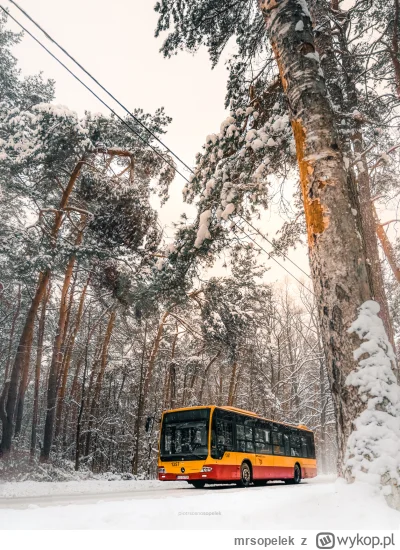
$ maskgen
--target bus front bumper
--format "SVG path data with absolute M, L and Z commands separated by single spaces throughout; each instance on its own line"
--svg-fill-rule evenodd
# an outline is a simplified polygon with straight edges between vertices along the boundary
M 200 471 L 196 472 L 162 472 L 158 474 L 158 479 L 161 481 L 188 481 L 188 482 L 196 480 L 211 481 L 225 480 L 226 481 L 239 479 L 240 475 L 240 466 L 232 465 L 218 465 L 212 464 L 212 470 L 207 472 Z

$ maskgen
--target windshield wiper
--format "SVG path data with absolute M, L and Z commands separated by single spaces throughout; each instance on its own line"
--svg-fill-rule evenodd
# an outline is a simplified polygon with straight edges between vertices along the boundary
M 207 458 L 207 454 L 206 456 L 197 454 L 198 453 L 192 453 L 188 456 L 194 456 L 201 460 L 205 460 Z
M 200 460 L 204 460 L 207 458 L 207 454 L 204 455 L 200 455 L 196 453 L 185 454 L 177 454 L 174 456 L 169 455 L 165 456 L 166 455 L 161 455 L 161 459 L 163 460 L 178 461 L 184 461 L 193 457 L 195 457 Z

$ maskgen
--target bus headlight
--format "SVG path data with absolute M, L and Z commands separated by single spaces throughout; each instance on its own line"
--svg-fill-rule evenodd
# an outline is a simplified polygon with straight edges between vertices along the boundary
M 213 468 L 212 467 L 204 466 L 203 465 L 201 472 L 211 472 Z
M 158 471 L 161 475 L 162 474 L 166 473 L 165 467 L 158 467 Z

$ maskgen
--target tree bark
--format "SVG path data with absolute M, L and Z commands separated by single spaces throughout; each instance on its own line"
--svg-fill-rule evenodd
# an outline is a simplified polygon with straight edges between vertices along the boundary
M 34 397 L 33 404 L 32 423 L 31 436 L 30 455 L 31 459 L 34 459 L 37 440 L 37 427 L 39 407 L 39 399 L 40 377 L 42 360 L 46 315 L 47 304 L 50 296 L 50 287 L 48 289 L 42 303 L 41 315 L 40 316 L 38 328 L 37 347 L 35 367 L 35 374 Z
M 140 430 L 143 411 L 144 400 L 143 399 L 144 372 L 145 368 L 144 366 L 145 362 L 146 349 L 147 343 L 147 324 L 146 322 L 144 333 L 144 340 L 143 344 L 141 361 L 140 370 L 140 379 L 139 384 L 138 399 L 137 414 L 135 426 L 135 442 L 133 455 L 132 460 L 132 473 L 137 476 L 139 464 L 139 448 Z
M 50 268 L 39 275 L 38 284 L 28 312 L 20 339 L 14 363 L 12 368 L 8 392 L 5 417 L 2 423 L 2 438 L 0 446 L 0 455 L 6 458 L 11 448 L 16 406 L 18 394 L 18 386 L 21 376 L 29 367 L 35 318 L 47 287 L 50 277 Z M 64 215 L 64 209 L 67 205 L 71 194 L 77 179 L 85 162 L 86 156 L 75 166 L 67 185 L 63 192 L 58 209 L 55 214 L 54 220 L 51 232 L 51 238 L 54 246 Z
M 393 27 L 392 46 L 390 50 L 390 54 L 393 65 L 394 71 L 395 87 L 397 95 L 400 100 L 400 56 L 398 31 L 399 27 L 400 13 L 400 4 L 399 0 L 394 0 L 394 16 Z
M 86 449 L 85 454 L 88 455 L 90 450 L 91 432 L 99 401 L 101 388 L 105 371 L 107 364 L 109 346 L 115 322 L 116 314 L 115 309 L 111 312 L 106 330 L 102 347 L 100 365 L 100 369 L 97 378 L 90 410 L 89 420 L 86 439 Z
M 170 314 L 170 311 L 166 311 L 161 317 L 152 349 L 150 356 L 145 380 L 144 384 L 144 388 L 143 395 L 146 400 L 149 389 L 152 377 L 153 371 L 159 348 L 162 338 L 163 334 L 164 326 Z
M 11 450 L 12 440 L 14 429 L 15 411 L 18 395 L 18 385 L 20 378 L 22 372 L 29 368 L 29 362 L 30 358 L 34 328 L 34 324 L 37 312 L 47 287 L 50 277 L 50 271 L 47 271 L 39 276 L 39 283 L 35 295 L 31 303 L 20 339 L 12 369 L 8 385 L 7 395 L 3 396 L 6 400 L 5 413 L 2 417 L 2 438 L 0 446 L 0 456 L 6 458 Z
M 202 405 L 204 389 L 206 380 L 210 369 L 214 362 L 218 359 L 220 355 L 222 350 L 220 349 L 212 358 L 209 362 L 204 370 L 201 385 L 199 397 L 199 405 Z
M 384 284 L 382 269 L 379 254 L 378 242 L 371 198 L 371 185 L 367 160 L 363 153 L 364 149 L 362 130 L 362 125 L 360 121 L 354 121 L 355 128 L 353 133 L 350 137 L 351 142 L 344 143 L 344 149 L 351 153 L 351 143 L 356 158 L 357 176 L 354 172 L 354 168 L 349 169 L 356 180 L 358 188 L 360 224 L 363 229 L 361 233 L 367 265 L 367 272 L 370 282 L 372 298 L 380 304 L 380 316 L 384 323 L 385 329 L 390 340 L 394 345 L 394 338 L 389 309 Z M 354 60 L 349 50 L 346 37 L 349 24 L 348 18 L 340 26 L 339 40 L 343 73 L 345 81 L 347 100 L 343 108 L 347 112 L 352 112 L 359 108 L 359 96 L 353 76 L 354 72 Z
M 228 393 L 228 406 L 232 406 L 233 404 L 234 393 L 236 377 L 237 366 L 237 362 L 236 359 L 233 363 L 231 373 L 229 388 Z
M 62 355 L 61 351 L 65 333 L 67 314 L 68 316 L 68 292 L 71 284 L 76 258 L 74 253 L 70 258 L 66 268 L 61 295 L 57 332 L 54 341 L 52 356 L 48 380 L 47 397 L 47 408 L 45 425 L 43 446 L 41 456 L 41 461 L 47 461 L 49 458 L 53 440 L 54 430 L 54 426 L 56 415 L 58 385 L 60 370 L 62 362 Z M 79 229 L 75 241 L 75 247 L 78 247 L 82 241 L 86 217 L 82 215 Z
M 389 239 L 383 226 L 380 222 L 374 204 L 373 206 L 373 210 L 376 227 L 376 231 L 381 244 L 383 250 L 391 268 L 394 276 L 400 284 L 400 266 L 398 265 L 396 252 Z
M 92 333 L 90 329 L 90 315 L 89 313 L 88 326 L 88 333 L 85 350 L 85 359 L 83 375 L 82 380 L 82 386 L 80 403 L 78 415 L 76 424 L 75 441 L 75 471 L 79 470 L 81 450 L 81 434 L 82 420 L 85 404 L 85 387 L 87 374 L 89 366 L 89 361 L 88 357 L 89 351 L 89 344 L 90 338 Z
M 371 200 L 371 185 L 366 157 L 362 154 L 364 149 L 361 123 L 355 121 L 356 129 L 350 139 L 342 139 L 342 149 L 351 158 L 353 151 L 357 159 L 358 175 L 351 169 L 351 174 L 357 182 L 360 207 L 359 212 L 361 218 L 359 222 L 363 229 L 361 233 L 367 264 L 367 271 L 370 281 L 372 296 L 381 306 L 380 314 L 390 341 L 394 343 L 393 331 L 383 277 Z M 310 9 L 319 30 L 315 39 L 315 46 L 321 57 L 321 64 L 326 78 L 333 102 L 340 111 L 350 113 L 359 108 L 359 97 L 353 77 L 353 70 L 354 60 L 349 50 L 346 38 L 347 34 L 348 20 L 342 18 L 337 28 L 340 28 L 339 39 L 341 59 L 341 68 L 337 62 L 334 51 L 338 50 L 333 40 L 330 25 L 331 14 L 327 3 L 316 0 L 310 0 Z M 342 77 L 345 82 L 346 100 L 340 87 Z M 339 3 L 332 2 L 332 8 L 339 15 Z
M 357 344 L 346 331 L 356 318 L 358 307 L 372 296 L 361 235 L 362 231 L 351 209 L 359 209 L 355 186 L 345 166 L 343 155 L 340 149 L 332 110 L 318 59 L 316 55 L 311 20 L 307 11 L 297 0 L 273 0 L 267 4 L 260 0 L 260 6 L 263 11 L 271 44 L 277 61 L 284 89 L 290 108 L 290 116 L 295 140 L 308 236 L 309 255 L 313 282 L 316 295 L 327 366 L 337 417 L 339 452 L 339 464 L 342 464 L 348 437 L 352 430 L 352 422 L 365 407 L 358 396 L 357 388 L 345 385 L 346 376 L 355 368 L 353 352 Z M 301 20 L 304 26 L 303 31 L 295 31 L 296 23 Z
M 360 169 L 357 177 L 358 189 L 360 200 L 360 212 L 363 230 L 363 237 L 368 267 L 368 272 L 371 282 L 372 297 L 380 304 L 381 308 L 379 315 L 384 323 L 385 329 L 390 341 L 394 346 L 394 338 L 388 303 L 386 294 L 384 284 L 381 262 L 379 254 L 377 234 L 378 228 L 374 219 L 373 208 L 368 170 L 368 165 L 364 156 L 358 161 L 360 164 Z M 354 149 L 356 154 L 361 155 L 363 149 L 363 145 L 361 132 L 357 132 L 353 137 Z
M 10 334 L 9 344 L 6 364 L 5 367 L 5 372 L 4 381 L 8 380 L 9 369 L 11 358 L 12 346 L 14 338 L 15 328 L 16 322 L 18 318 L 20 310 L 21 300 L 21 286 L 19 283 L 18 287 L 17 300 L 17 304 L 13 318 L 12 323 Z
M 68 343 L 63 366 L 62 378 L 58 396 L 55 431 L 55 438 L 57 439 L 61 429 L 61 424 L 63 412 L 66 389 L 71 360 L 76 338 L 80 328 L 87 289 L 90 281 L 90 274 L 84 286 L 81 294 L 77 313 L 73 330 L 70 339 Z
M 61 353 L 61 346 L 63 338 L 67 308 L 67 297 L 68 291 L 71 281 L 76 256 L 72 256 L 69 260 L 65 274 L 61 295 L 58 324 L 56 335 L 54 340 L 52 356 L 48 379 L 47 392 L 47 406 L 43 446 L 41 454 L 41 461 L 48 461 L 52 445 L 57 395 L 57 385 L 60 366 L 62 360 Z
M 177 403 L 175 402 L 176 396 L 176 369 L 175 354 L 177 342 L 179 334 L 179 326 L 176 320 L 176 327 L 172 342 L 171 350 L 171 354 L 170 361 L 168 367 L 168 374 L 166 377 L 167 381 L 166 386 L 166 393 L 164 401 L 165 408 L 173 409 Z

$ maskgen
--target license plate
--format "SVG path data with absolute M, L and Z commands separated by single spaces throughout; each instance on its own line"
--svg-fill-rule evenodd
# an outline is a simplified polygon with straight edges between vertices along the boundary
M 189 479 L 189 476 L 187 475 L 178 475 L 177 478 L 179 480 L 185 480 Z

